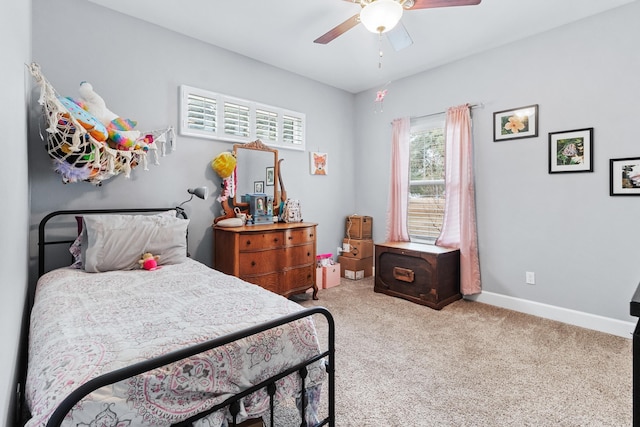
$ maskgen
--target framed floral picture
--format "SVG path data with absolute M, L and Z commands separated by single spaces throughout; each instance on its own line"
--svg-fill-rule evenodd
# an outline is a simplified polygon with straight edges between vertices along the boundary
M 549 133 L 549 173 L 588 172 L 593 172 L 593 128 L 582 129 L 558 132 Z
M 640 196 L 640 158 L 621 158 L 617 159 L 610 159 L 610 196 Z
M 529 138 L 538 136 L 538 104 L 532 105 L 493 113 L 494 121 L 493 126 L 494 138 L 494 142 L 506 140 Z

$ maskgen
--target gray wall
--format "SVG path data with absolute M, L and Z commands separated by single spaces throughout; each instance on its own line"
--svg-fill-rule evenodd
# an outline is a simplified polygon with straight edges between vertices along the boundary
M 5 220 L 0 222 L 0 270 L 2 289 L 2 297 L 0 301 L 0 340 L 2 344 L 0 353 L 0 425 L 15 425 L 12 418 L 16 368 L 18 364 L 18 349 L 27 281 L 27 263 L 28 249 L 27 240 L 29 213 L 29 192 L 27 166 L 27 114 L 28 88 L 31 79 L 24 64 L 29 63 L 31 54 L 31 30 L 30 23 L 31 1 L 13 3 L 10 12 L 6 9 L 0 16 L 0 50 L 2 57 L 2 67 L 0 67 L 0 91 L 2 98 L 0 105 L 0 116 L 5 124 L 0 139 L 0 146 L 3 151 L 3 163 L 0 169 L 0 198 L 5 207 Z
M 318 252 L 329 252 L 336 246 L 344 234 L 341 219 L 354 209 L 353 188 L 354 95 L 215 47 L 81 0 L 33 1 L 33 60 L 39 63 L 44 74 L 62 96 L 76 96 L 80 81 L 88 80 L 116 114 L 139 121 L 137 129 L 150 130 L 178 124 L 178 86 L 182 84 L 306 113 L 307 117 L 306 141 L 308 150 L 329 152 L 331 157 L 331 174 L 324 177 L 309 175 L 309 153 L 280 149 L 283 179 L 289 197 L 301 199 L 304 220 L 318 223 Z M 177 150 L 160 159 L 160 166 L 149 165 L 149 171 L 135 168 L 130 179 L 118 176 L 97 187 L 87 183 L 64 184 L 52 170 L 36 128 L 30 135 L 30 174 L 32 182 L 32 227 L 49 211 L 64 208 L 171 206 L 189 198 L 186 188 L 206 185 L 216 193 L 206 201 L 195 199 L 185 206 L 192 221 L 189 236 L 192 257 L 211 266 L 212 250 L 211 222 L 219 213 L 220 179 L 208 164 L 219 152 L 232 150 L 232 143 L 177 136 Z M 60 46 L 51 42 L 52 34 L 58 34 L 61 28 L 78 29 L 78 36 Z M 40 120 L 41 114 L 33 101 L 32 120 Z M 35 262 L 34 232 L 32 234 L 32 262 Z M 92 21 L 101 25 L 83 25 Z
M 374 90 L 358 94 L 356 103 L 358 151 L 371 153 L 356 174 L 356 205 L 359 211 L 380 219 L 385 217 L 390 163 L 391 120 L 396 117 L 427 114 L 465 103 L 483 103 L 484 107 L 473 111 L 476 187 L 480 260 L 483 285 L 485 291 L 622 320 L 633 320 L 628 314 L 628 303 L 640 279 L 639 225 L 640 197 L 609 197 L 609 158 L 640 157 L 636 126 L 640 105 L 640 57 L 637 53 L 637 42 L 640 38 L 640 3 L 636 3 L 424 73 L 391 83 L 384 104 L 384 113 L 372 113 Z M 594 127 L 594 173 L 548 174 L 548 132 Z M 539 137 L 495 143 L 492 137 L 492 112 L 539 103 Z M 384 222 L 374 220 L 374 239 L 384 239 Z M 536 285 L 525 285 L 525 270 L 536 272 Z

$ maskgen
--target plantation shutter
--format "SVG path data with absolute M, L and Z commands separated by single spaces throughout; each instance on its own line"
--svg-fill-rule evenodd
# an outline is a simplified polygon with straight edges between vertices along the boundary
M 228 135 L 232 135 L 240 137 L 249 137 L 250 130 L 249 107 L 244 105 L 227 101 L 224 102 L 224 133 Z
M 256 137 L 266 142 L 277 142 L 278 138 L 278 113 L 258 108 L 256 110 Z
M 283 143 L 287 143 L 292 145 L 299 146 L 303 144 L 304 136 L 303 118 L 285 114 L 283 117 L 283 136 L 282 134 Z

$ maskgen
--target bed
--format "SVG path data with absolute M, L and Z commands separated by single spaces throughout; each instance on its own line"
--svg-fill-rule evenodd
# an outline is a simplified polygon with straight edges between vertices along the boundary
M 60 211 L 45 216 L 39 227 L 39 279 L 35 292 L 30 324 L 28 364 L 25 386 L 25 401 L 31 416 L 25 427 L 58 426 L 173 426 L 222 427 L 257 420 L 281 427 L 274 414 L 277 404 L 292 404 L 300 414 L 295 425 L 306 426 L 334 425 L 334 365 L 333 320 L 329 312 L 321 307 L 306 309 L 294 302 L 234 277 L 223 274 L 189 258 L 186 246 L 187 217 L 179 218 L 174 210 L 160 209 L 102 210 Z M 68 239 L 47 238 L 47 223 L 76 217 L 79 234 Z M 48 270 L 45 254 L 52 245 L 69 248 L 74 255 L 72 265 Z M 146 270 L 137 265 L 143 245 L 144 251 L 159 255 L 158 269 Z M 319 319 L 325 319 L 329 328 L 322 352 L 314 323 Z M 323 410 L 319 410 L 321 396 L 325 400 Z

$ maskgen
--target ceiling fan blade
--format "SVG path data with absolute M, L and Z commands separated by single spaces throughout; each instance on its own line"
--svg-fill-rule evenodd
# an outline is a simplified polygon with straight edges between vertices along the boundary
M 477 5 L 481 3 L 481 0 L 414 0 L 414 5 L 407 9 L 410 10 L 444 7 L 461 6 Z
M 412 45 L 413 41 L 407 31 L 401 20 L 394 28 L 386 33 L 387 38 L 391 45 L 395 51 L 399 51 L 403 49 Z
M 355 26 L 360 23 L 359 17 L 359 13 L 358 13 L 343 22 L 315 40 L 314 39 L 314 43 L 325 44 L 330 42 Z

